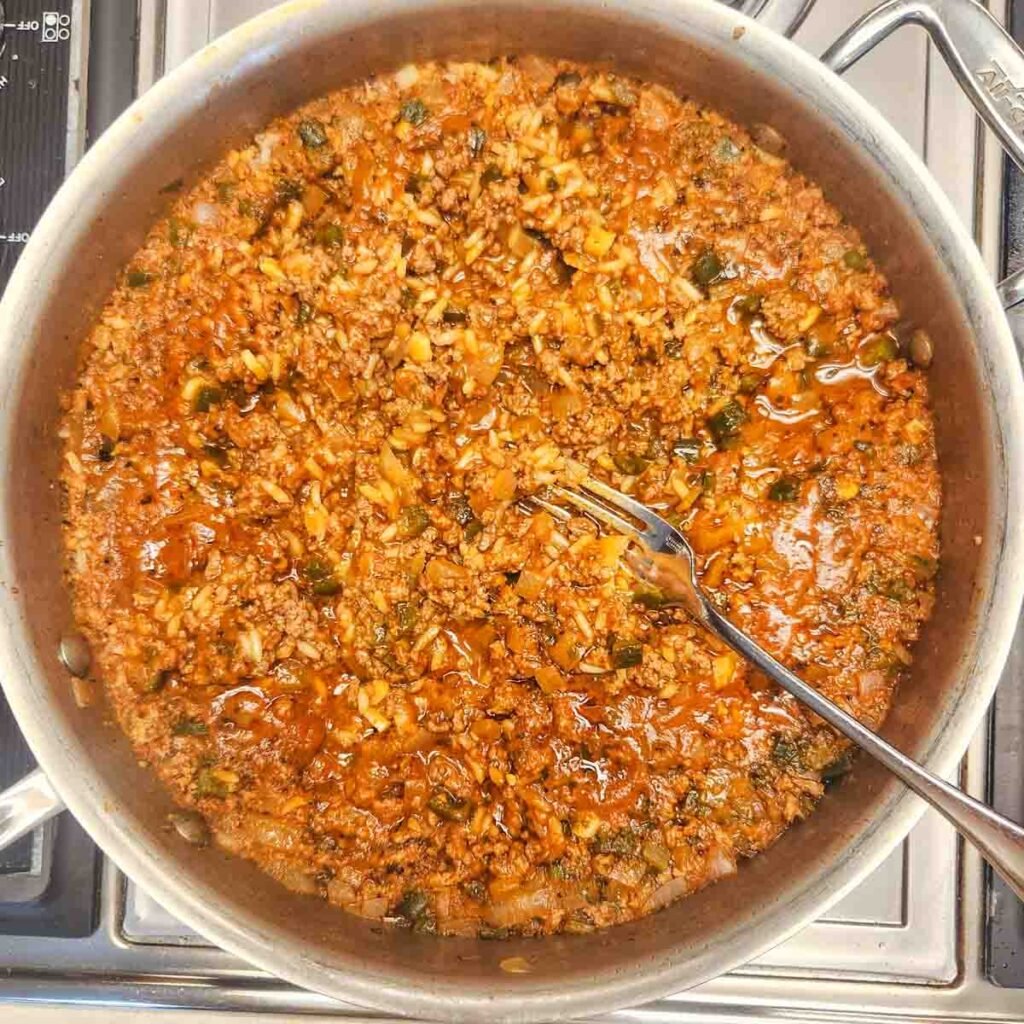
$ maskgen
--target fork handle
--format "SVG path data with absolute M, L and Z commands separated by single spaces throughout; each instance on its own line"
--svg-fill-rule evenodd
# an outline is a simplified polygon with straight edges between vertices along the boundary
M 704 623 L 749 662 L 812 710 L 830 725 L 879 761 L 919 796 L 938 810 L 964 838 L 971 842 L 1020 899 L 1024 900 L 1024 829 L 930 772 L 921 765 L 894 747 L 814 688 L 802 680 L 735 626 L 704 599 L 701 603 Z

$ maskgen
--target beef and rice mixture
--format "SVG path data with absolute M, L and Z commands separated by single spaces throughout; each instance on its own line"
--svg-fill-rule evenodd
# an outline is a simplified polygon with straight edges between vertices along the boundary
M 411 67 L 320 99 L 271 125 L 178 197 L 125 271 L 86 344 L 64 423 L 67 569 L 77 615 L 121 726 L 181 804 L 200 812 L 219 845 L 253 860 L 285 884 L 365 916 L 447 934 L 581 932 L 637 917 L 732 871 L 814 807 L 827 780 L 844 771 L 845 746 L 836 736 L 622 566 L 623 542 L 581 516 L 565 523 L 529 505 L 528 497 L 591 472 L 678 522 L 697 549 L 704 585 L 735 622 L 865 723 L 879 725 L 933 599 L 940 489 L 924 375 L 905 358 L 897 308 L 855 231 L 782 157 L 772 130 L 747 131 L 667 91 L 596 68 L 526 59 Z

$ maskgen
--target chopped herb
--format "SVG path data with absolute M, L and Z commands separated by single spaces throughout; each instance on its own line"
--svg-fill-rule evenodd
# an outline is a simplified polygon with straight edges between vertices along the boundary
M 862 272 L 868 269 L 868 260 L 865 254 L 861 250 L 853 248 L 848 250 L 844 253 L 842 258 L 845 266 L 854 271 Z
M 310 149 L 320 148 L 327 144 L 328 137 L 323 123 L 315 119 L 304 119 L 298 125 L 297 132 L 304 147 Z
M 428 111 L 425 105 L 421 99 L 416 98 L 405 101 L 400 108 L 400 118 L 405 121 L 415 126 L 421 125 L 428 118 Z
M 800 493 L 800 482 L 793 477 L 783 476 L 773 483 L 769 489 L 768 494 L 769 499 L 776 502 L 792 502 L 798 500 Z
M 484 524 L 478 519 L 475 518 L 464 527 L 464 536 L 467 541 L 471 542 L 477 538 L 484 530 Z
M 487 134 L 483 129 L 476 125 L 471 125 L 468 132 L 468 140 L 471 157 L 476 160 L 481 156 L 487 141 Z
M 465 822 L 472 815 L 473 805 L 469 800 L 456 796 L 444 787 L 436 787 L 426 804 L 433 812 L 446 821 Z
M 695 260 L 691 268 L 691 276 L 694 282 L 705 287 L 711 285 L 722 275 L 724 267 L 719 257 L 712 249 L 707 248 Z
M 431 524 L 430 516 L 425 507 L 417 504 L 404 507 L 399 515 L 398 524 L 398 537 L 402 540 L 407 540 L 420 536 Z
M 139 270 L 130 270 L 126 275 L 126 282 L 129 287 L 134 289 L 143 287 L 149 284 L 153 279 L 153 275 L 145 271 Z
M 208 385 L 204 385 L 198 391 L 195 396 L 193 403 L 194 411 L 201 413 L 209 412 L 213 407 L 221 403 L 224 398 L 223 390 L 219 387 Z
M 406 179 L 405 188 L 405 192 L 418 198 L 427 180 L 425 176 L 420 174 L 412 174 Z
M 308 323 L 314 318 L 314 307 L 308 302 L 304 300 L 299 300 L 295 318 L 296 324 L 301 325 Z
M 196 718 L 190 717 L 182 717 L 172 726 L 172 735 L 177 736 L 204 736 L 208 734 L 208 727 L 206 723 Z
M 707 426 L 717 444 L 736 436 L 743 425 L 749 419 L 746 410 L 734 399 L 730 399 L 726 404 L 707 420 Z
M 227 202 L 232 199 L 236 192 L 237 186 L 234 181 L 227 180 L 223 180 L 216 183 L 216 195 L 219 202 Z
M 714 471 L 710 470 L 704 470 L 700 475 L 700 482 L 702 493 L 706 495 L 714 494 L 716 485 L 716 480 Z
M 650 610 L 658 610 L 671 604 L 671 600 L 658 588 L 648 584 L 643 584 L 634 590 L 632 595 L 633 601 Z

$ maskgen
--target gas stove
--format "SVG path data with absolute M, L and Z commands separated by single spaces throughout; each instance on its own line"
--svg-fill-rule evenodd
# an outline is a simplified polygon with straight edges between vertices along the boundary
M 1024 908 L 931 811 L 899 849 L 823 917 L 749 965 L 692 991 L 611 1016 L 621 1022 L 748 1021 L 1024 1021 Z M 0 1018 L 4 1021 L 108 1021 L 111 1008 L 146 1014 L 159 1006 L 166 1017 L 204 1020 L 248 1011 L 270 1021 L 301 1013 L 317 1019 L 379 1020 L 381 1015 L 303 992 L 247 966 L 182 925 L 100 854 L 67 813 L 0 855 Z M 131 99 L 210 40 L 273 4 L 266 0 L 0 0 L 0 289 L 46 201 L 87 145 Z M 1005 162 L 923 34 L 910 31 L 894 35 L 852 71 L 849 80 L 884 113 L 924 158 L 977 239 L 993 274 L 1024 261 L 1024 181 Z M 977 736 L 961 769 L 961 783 L 1018 820 L 1024 820 L 1021 747 L 1024 736 L 1024 635 L 1016 643 L 988 726 Z M 818 0 L 796 38 L 809 51 L 820 54 L 847 24 L 873 5 L 871 0 Z M 32 762 L 0 696 L 0 787 L 13 782 Z M 1024 35 L 1024 0 L 991 0 L 990 10 Z

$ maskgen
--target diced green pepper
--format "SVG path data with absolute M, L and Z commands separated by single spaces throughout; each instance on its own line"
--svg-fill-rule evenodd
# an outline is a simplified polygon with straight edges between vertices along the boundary
M 659 873 L 667 870 L 671 862 L 671 855 L 669 849 L 660 841 L 651 839 L 644 842 L 641 849 L 641 854 L 643 858 L 654 871 Z
M 302 143 L 305 148 L 314 149 L 323 147 L 329 141 L 324 124 L 316 119 L 303 119 L 298 125 L 297 132 Z
M 862 272 L 868 269 L 868 260 L 865 254 L 859 249 L 853 248 L 846 251 L 843 255 L 843 263 L 850 269 L 858 272 Z
M 927 582 L 935 578 L 939 568 L 937 560 L 933 558 L 915 555 L 911 555 L 911 564 L 916 579 L 921 582 Z
M 422 100 L 418 98 L 414 98 L 404 102 L 400 109 L 400 119 L 416 126 L 421 124 L 428 118 L 428 111 Z
M 873 366 L 897 358 L 899 351 L 898 341 L 889 333 L 878 334 L 864 342 L 860 347 L 859 351 L 860 361 L 866 366 Z
M 468 138 L 470 153 L 473 159 L 479 158 L 482 154 L 487 141 L 487 134 L 483 129 L 476 125 L 471 125 L 468 132 Z
M 715 441 L 720 444 L 724 441 L 737 435 L 740 429 L 748 419 L 747 411 L 734 399 L 730 399 L 726 404 L 707 420 L 707 426 Z
M 610 651 L 610 661 L 614 669 L 625 669 L 640 665 L 643 661 L 643 645 L 639 641 L 614 639 Z
M 102 462 L 106 463 L 113 461 L 116 443 L 111 437 L 103 435 L 97 449 L 97 458 Z
M 727 164 L 735 162 L 740 156 L 742 151 L 730 137 L 724 136 L 716 145 L 714 151 L 714 157 L 718 162 Z
M 416 609 L 409 601 L 398 601 L 394 607 L 396 631 L 397 636 L 407 637 L 412 634 L 415 629 L 418 617 Z
M 424 506 L 417 504 L 404 507 L 401 511 L 398 521 L 398 538 L 402 540 L 412 539 L 421 535 L 431 524 L 430 516 Z
M 139 270 L 130 270 L 126 275 L 125 281 L 129 287 L 135 289 L 143 287 L 149 284 L 153 279 L 153 275 L 145 271 Z
M 810 335 L 804 338 L 804 348 L 810 358 L 815 359 L 821 359 L 826 357 L 831 354 L 831 347 L 815 335 Z
M 591 844 L 593 851 L 599 854 L 609 854 L 627 857 L 635 854 L 638 843 L 638 837 L 632 828 L 627 827 L 614 831 L 602 831 L 595 836 Z
M 644 472 L 648 468 L 649 462 L 641 456 L 627 452 L 619 452 L 613 455 L 613 462 L 617 470 L 621 473 L 627 475 L 638 475 Z
M 502 181 L 504 177 L 499 167 L 495 164 L 491 162 L 484 170 L 481 175 L 480 181 L 482 185 L 486 186 L 494 182 Z
M 201 768 L 196 774 L 194 779 L 195 787 L 195 793 L 197 797 L 214 797 L 223 799 L 229 795 L 230 787 L 225 781 L 217 777 L 210 768 Z
M 341 225 L 335 222 L 328 222 L 317 227 L 314 237 L 317 244 L 326 249 L 334 249 L 340 247 L 344 239 L 344 230 Z
M 694 282 L 705 287 L 715 282 L 723 273 L 724 265 L 714 250 L 707 248 L 696 259 L 691 268 L 691 276 Z
M 444 787 L 436 787 L 426 804 L 433 812 L 446 821 L 466 822 L 474 810 L 472 803 L 468 800 L 457 796 Z
M 172 728 L 172 735 L 177 736 L 204 736 L 208 734 L 208 728 L 207 724 L 199 719 L 192 717 L 182 717 L 176 721 Z
M 220 387 L 205 385 L 198 389 L 193 402 L 194 411 L 201 413 L 209 412 L 213 407 L 221 403 L 224 398 L 224 393 Z
M 193 231 L 193 226 L 185 222 L 176 217 L 171 217 L 168 222 L 168 237 L 171 245 L 175 248 L 183 248 L 187 246 L 191 239 Z
M 672 446 L 671 451 L 674 456 L 681 457 L 687 462 L 692 464 L 699 460 L 701 448 L 701 443 L 699 439 L 694 437 L 685 437 L 676 440 Z
M 793 477 L 783 476 L 773 483 L 769 489 L 768 494 L 769 499 L 776 502 L 792 502 L 798 500 L 800 493 L 800 482 Z
M 468 313 L 464 310 L 457 307 L 448 306 L 442 315 L 443 322 L 449 325 L 462 326 L 466 325 L 469 320 Z
M 781 768 L 797 771 L 804 769 L 801 751 L 796 741 L 781 734 L 774 734 L 770 759 Z
M 745 316 L 754 316 L 761 310 L 762 302 L 761 296 L 755 293 L 749 293 L 743 295 L 737 296 L 733 301 L 732 305 L 735 310 Z

